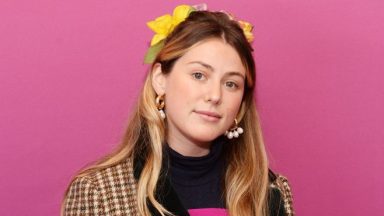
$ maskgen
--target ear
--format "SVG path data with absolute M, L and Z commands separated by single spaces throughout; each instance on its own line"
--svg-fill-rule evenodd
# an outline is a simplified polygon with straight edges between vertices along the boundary
M 166 82 L 166 75 L 162 73 L 161 64 L 159 63 L 157 63 L 153 66 L 152 71 L 152 86 L 154 89 L 157 95 L 163 95 L 165 94 Z

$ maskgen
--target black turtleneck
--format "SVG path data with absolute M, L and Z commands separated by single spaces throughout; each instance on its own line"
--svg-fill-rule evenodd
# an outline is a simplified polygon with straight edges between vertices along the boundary
M 213 142 L 209 154 L 199 157 L 195 157 L 183 156 L 168 146 L 167 149 L 170 161 L 169 172 L 169 179 L 179 198 L 186 209 L 218 208 L 225 208 L 224 202 L 222 198 L 222 192 L 221 188 L 223 176 L 224 167 L 223 146 L 224 142 Z

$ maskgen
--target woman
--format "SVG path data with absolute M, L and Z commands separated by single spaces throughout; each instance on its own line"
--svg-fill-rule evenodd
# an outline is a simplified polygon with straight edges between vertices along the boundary
M 165 15 L 147 24 L 156 32 L 145 60 L 152 63 L 151 69 L 147 76 L 139 100 L 128 125 L 124 139 L 118 149 L 95 164 L 79 173 L 72 181 L 66 193 L 62 209 L 63 215 L 224 215 L 239 216 L 262 215 L 293 215 L 291 196 L 287 180 L 269 170 L 253 94 L 255 86 L 255 66 L 250 43 L 252 36 L 250 24 L 242 21 L 237 21 L 231 16 L 223 12 L 209 12 L 200 7 L 183 5 L 175 8 L 173 16 Z

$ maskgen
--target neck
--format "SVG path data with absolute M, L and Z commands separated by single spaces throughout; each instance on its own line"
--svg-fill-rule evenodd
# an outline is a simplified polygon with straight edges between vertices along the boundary
M 175 151 L 184 156 L 197 157 L 208 155 L 210 150 L 211 142 L 195 142 L 191 140 L 179 138 L 177 137 L 169 137 L 167 140 L 169 147 L 173 149 Z

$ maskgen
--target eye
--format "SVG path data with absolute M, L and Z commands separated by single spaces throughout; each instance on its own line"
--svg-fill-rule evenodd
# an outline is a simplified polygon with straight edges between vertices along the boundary
M 232 89 L 237 89 L 239 87 L 235 82 L 229 81 L 225 83 L 226 87 L 228 87 Z
M 203 80 L 205 78 L 203 73 L 199 72 L 196 72 L 192 74 L 193 78 L 197 80 Z

